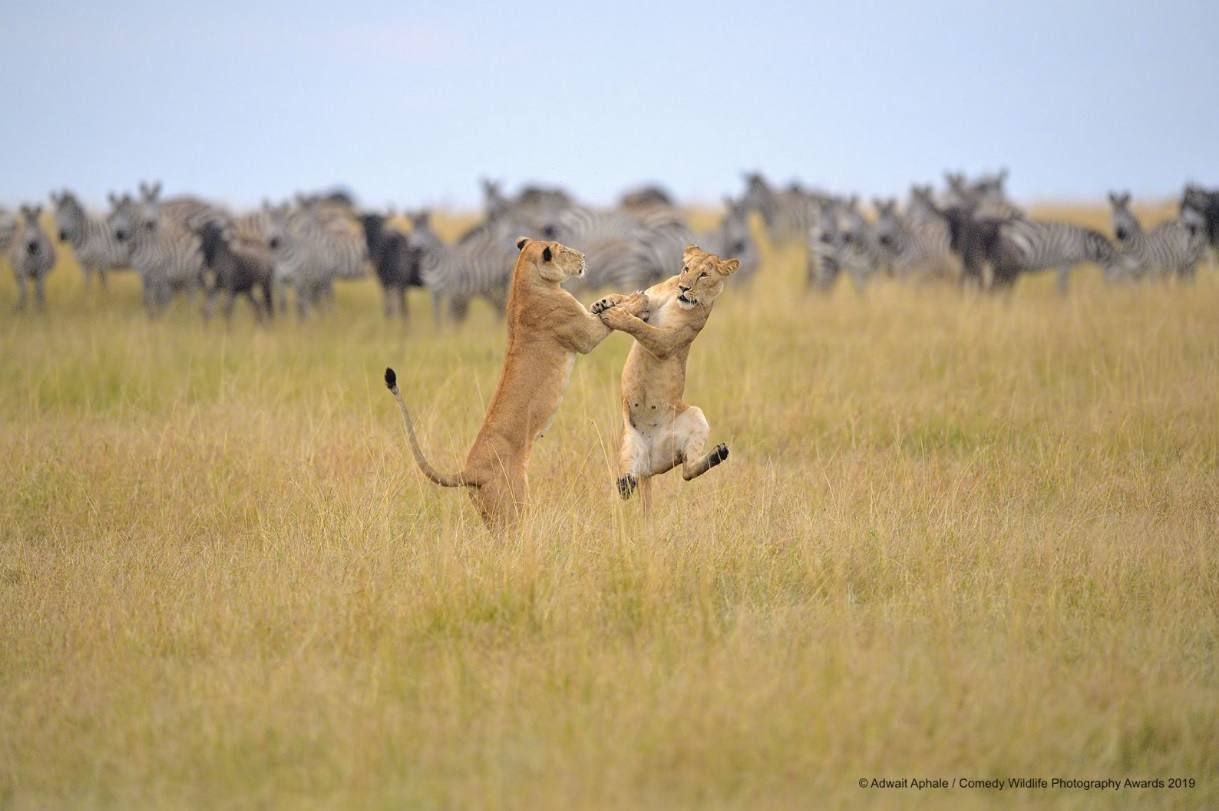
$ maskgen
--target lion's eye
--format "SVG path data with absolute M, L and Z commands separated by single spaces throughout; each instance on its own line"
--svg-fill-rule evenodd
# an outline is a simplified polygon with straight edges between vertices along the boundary
M 708 273 L 704 272 L 701 272 L 698 278 L 700 279 L 700 280 L 706 277 Z

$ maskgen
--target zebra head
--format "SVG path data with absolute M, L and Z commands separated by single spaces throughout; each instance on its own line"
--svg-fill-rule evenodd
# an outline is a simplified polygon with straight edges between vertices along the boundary
M 130 250 L 134 241 L 137 224 L 139 204 L 129 194 L 125 194 L 120 197 L 111 192 L 108 196 L 111 207 L 111 211 L 107 218 L 107 223 L 112 236 L 121 244 Z
M 281 253 L 286 250 L 291 241 L 290 228 L 290 220 L 293 209 L 289 203 L 274 205 L 264 201 L 263 209 L 267 217 L 266 237 L 268 246 L 273 253 Z
M 1131 196 L 1129 192 L 1118 193 L 1110 192 L 1108 198 L 1112 208 L 1112 220 L 1115 235 L 1119 242 L 1125 242 L 1142 232 L 1141 224 L 1130 209 Z
M 512 209 L 513 203 L 503 194 L 502 182 L 482 177 L 481 182 L 484 199 L 484 210 L 486 219 L 490 221 L 505 215 Z
M 746 186 L 745 192 L 741 199 L 741 203 L 749 210 L 756 210 L 762 213 L 766 217 L 770 217 L 769 213 L 775 204 L 775 193 L 761 173 L 751 172 L 744 175 Z
M 51 193 L 51 199 L 55 207 L 54 214 L 57 236 L 60 242 L 75 242 L 84 233 L 85 217 L 84 209 L 75 196 L 69 191 L 65 190 L 61 194 Z
M 431 221 L 431 212 L 426 209 L 410 214 L 410 230 L 407 236 L 407 245 L 410 250 L 417 251 L 425 255 L 435 252 L 444 245 L 432 228 Z
M 877 214 L 877 219 L 873 226 L 875 241 L 881 250 L 890 255 L 894 254 L 900 249 L 901 235 L 903 227 L 898 213 L 896 200 L 874 198 L 873 204 Z
M 49 254 L 50 250 L 49 241 L 41 226 L 39 219 L 42 212 L 42 206 L 38 204 L 20 206 L 20 212 L 24 220 L 23 227 L 23 237 L 25 253 L 31 257 L 37 257 Z

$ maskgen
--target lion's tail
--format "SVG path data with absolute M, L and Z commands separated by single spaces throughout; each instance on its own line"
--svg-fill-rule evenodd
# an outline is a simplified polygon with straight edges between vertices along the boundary
M 401 411 L 409 439 L 412 452 L 419 467 L 426 477 L 438 485 L 448 487 L 476 486 L 474 482 L 467 481 L 462 474 L 443 474 L 434 469 L 425 456 L 419 444 L 410 414 L 397 386 L 395 371 L 391 368 L 387 368 L 385 372 L 385 382 L 387 387 L 396 400 Z

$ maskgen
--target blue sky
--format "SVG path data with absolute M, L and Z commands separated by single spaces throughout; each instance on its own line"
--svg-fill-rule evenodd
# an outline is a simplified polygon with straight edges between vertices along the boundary
M 1109 188 L 1129 188 L 1139 196 L 1175 194 L 1187 178 L 1219 186 L 1219 4 L 1203 2 L 848 3 L 601 3 L 584 7 L 525 0 L 496 8 L 477 3 L 309 3 L 215 4 L 33 2 L 1 1 L 6 121 L 0 129 L 0 198 L 11 204 L 68 185 L 93 202 L 146 178 L 160 178 L 169 192 L 189 190 L 242 205 L 342 182 L 368 203 L 465 205 L 479 201 L 479 177 L 563 183 L 588 200 L 605 201 L 638 181 L 659 180 L 684 198 L 714 201 L 741 188 L 740 172 L 754 167 L 781 181 L 793 178 L 843 192 L 900 193 L 913 181 L 937 180 L 946 167 L 975 171 L 1007 166 L 1017 198 L 1100 199 Z

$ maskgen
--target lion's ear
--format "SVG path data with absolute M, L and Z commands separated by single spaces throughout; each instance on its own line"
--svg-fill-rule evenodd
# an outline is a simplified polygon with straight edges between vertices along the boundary
M 682 253 L 683 263 L 688 264 L 691 260 L 702 252 L 700 248 L 693 244 L 687 244 Z
M 524 246 L 531 240 L 527 237 L 522 237 L 517 238 L 516 245 L 519 250 L 523 250 Z
M 722 275 L 728 276 L 740 269 L 740 261 L 737 259 L 732 259 L 719 264 L 719 269 Z
M 552 249 L 548 244 L 544 249 L 542 253 L 542 258 L 544 262 L 550 262 L 552 258 Z

